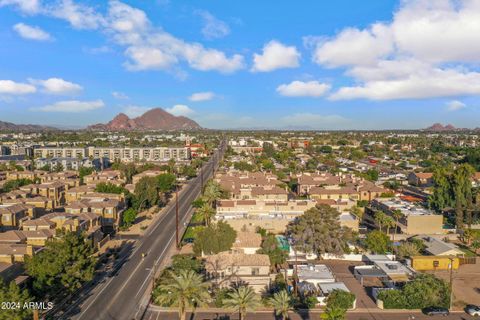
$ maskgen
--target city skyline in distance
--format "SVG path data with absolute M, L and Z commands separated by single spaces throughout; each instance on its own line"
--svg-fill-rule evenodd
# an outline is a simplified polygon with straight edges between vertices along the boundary
M 246 3 L 226 5 L 164 2 L 114 1 L 98 4 L 88 1 L 61 2 L 61 6 L 52 6 L 50 1 L 25 3 L 17 1 L 0 1 L 0 41 L 6 44 L 0 51 L 0 120 L 20 124 L 28 123 L 68 128 L 82 128 L 99 122 L 106 123 L 122 111 L 130 117 L 139 116 L 151 108 L 160 107 L 173 114 L 189 117 L 207 129 L 297 129 L 320 130 L 423 129 L 437 122 L 461 128 L 479 128 L 480 111 L 478 107 L 480 88 L 478 28 L 472 21 L 480 17 L 480 7 L 468 1 L 422 1 L 418 0 L 355 4 L 351 0 L 328 4 L 309 1 L 300 6 L 289 1 L 273 6 L 269 3 L 250 3 L 256 10 Z

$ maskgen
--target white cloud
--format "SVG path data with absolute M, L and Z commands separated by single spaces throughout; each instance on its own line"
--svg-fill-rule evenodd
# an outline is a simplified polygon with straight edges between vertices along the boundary
M 46 14 L 69 22 L 72 27 L 76 29 L 96 29 L 105 24 L 103 16 L 95 11 L 95 9 L 86 5 L 77 3 L 72 0 L 61 0 L 54 3 L 49 6 L 44 8 Z
M 0 80 L 0 94 L 15 95 L 21 95 L 35 93 L 36 91 L 36 87 L 32 85 L 24 83 L 15 82 L 11 80 Z
M 131 118 L 134 118 L 142 115 L 149 110 L 153 108 L 148 107 L 134 106 L 128 106 L 123 109 L 123 111 L 124 113 Z
M 38 0 L 0 0 L 0 7 L 6 6 L 9 5 L 17 7 L 18 9 L 24 13 L 29 14 L 35 14 L 39 12 L 41 6 L 40 5 L 40 1 Z
M 312 113 L 296 113 L 291 115 L 286 116 L 280 119 L 280 123 L 285 126 L 303 127 L 307 128 L 318 129 L 334 129 L 338 128 L 338 125 L 342 125 L 350 121 L 349 120 L 339 115 L 323 115 Z
M 347 67 L 346 75 L 353 77 L 354 85 L 342 87 L 330 96 L 332 100 L 361 98 L 374 100 L 411 99 L 472 95 L 480 95 L 480 75 L 476 66 L 480 60 L 480 43 L 477 36 L 480 32 L 480 5 L 479 1 L 462 0 L 458 1 L 452 0 L 431 1 L 425 0 L 405 0 L 394 14 L 392 21 L 383 23 L 375 23 L 365 29 L 347 28 L 331 39 L 317 39 L 313 56 L 314 62 L 327 67 Z
M 375 100 L 408 99 L 417 99 L 454 96 L 463 95 L 476 95 L 480 94 L 480 73 L 476 72 L 470 72 L 459 69 L 445 69 L 426 66 L 410 74 L 405 74 L 400 69 L 390 70 L 390 66 L 397 67 L 402 64 L 385 64 L 370 71 L 369 77 L 377 72 L 380 76 L 377 79 L 373 78 L 368 80 L 362 85 L 347 87 L 343 87 L 329 97 L 332 100 L 345 100 L 362 98 L 366 99 Z M 408 70 L 408 63 L 405 69 Z
M 358 65 L 371 64 L 376 62 L 378 58 L 383 57 L 392 52 L 393 48 L 393 44 L 391 38 L 391 32 L 389 28 L 382 24 L 374 24 L 370 29 L 360 30 L 353 28 L 348 28 L 344 30 L 333 39 L 326 41 L 320 41 L 317 45 L 313 58 L 316 63 L 332 67 L 347 65 Z
M 177 38 L 151 23 L 144 11 L 116 0 L 109 0 L 107 14 L 103 15 L 96 11 L 95 8 L 82 3 L 77 3 L 72 0 L 60 0 L 56 2 L 45 5 L 35 12 L 46 16 L 55 17 L 67 21 L 74 29 L 82 29 L 99 30 L 117 44 L 125 47 L 125 55 L 127 59 L 124 65 L 130 71 L 151 70 L 166 70 L 178 75 L 184 73 L 179 69 L 178 64 L 183 63 L 196 70 L 205 71 L 216 71 L 227 74 L 245 68 L 244 57 L 239 54 L 228 55 L 222 51 L 204 47 L 201 43 L 189 42 Z M 5 4 L 13 4 L 17 5 L 22 1 L 0 0 Z
M 116 99 L 122 100 L 126 100 L 129 99 L 129 96 L 122 92 L 114 91 L 113 93 L 112 91 L 112 96 Z
M 60 101 L 53 104 L 44 106 L 44 107 L 37 108 L 31 109 L 35 111 L 52 112 L 78 113 L 96 110 L 97 109 L 103 108 L 105 104 L 102 100 L 85 101 L 71 100 L 66 101 Z
M 22 23 L 18 23 L 13 26 L 13 28 L 22 38 L 39 41 L 49 41 L 53 40 L 53 37 L 48 33 L 40 28 L 36 26 L 32 26 Z
M 264 45 L 263 49 L 262 54 L 254 54 L 253 58 L 254 62 L 254 66 L 252 67 L 252 71 L 261 72 L 267 72 L 283 68 L 295 68 L 299 66 L 299 60 L 301 55 L 295 46 L 287 46 L 277 41 L 273 40 Z
M 199 92 L 191 95 L 188 99 L 191 101 L 196 102 L 203 101 L 207 101 L 212 100 L 215 96 L 216 95 L 212 92 Z
M 462 102 L 457 100 L 453 100 L 446 103 L 447 109 L 447 110 L 451 111 L 455 111 L 463 109 L 466 107 L 466 106 L 467 105 Z
M 204 10 L 199 10 L 195 12 L 202 17 L 204 25 L 201 31 L 204 37 L 209 40 L 213 39 L 222 38 L 226 36 L 230 33 L 230 29 L 227 23 L 223 21 L 218 19 L 209 12 Z
M 31 83 L 42 87 L 44 92 L 46 93 L 60 95 L 67 95 L 74 94 L 78 93 L 83 90 L 83 87 L 77 84 L 65 80 L 60 78 L 50 78 L 45 80 L 32 79 L 28 79 Z
M 300 81 L 294 81 L 288 84 L 283 84 L 277 87 L 276 91 L 280 94 L 284 96 L 293 97 L 319 97 L 324 95 L 330 90 L 331 86 L 325 83 L 321 83 L 317 81 L 310 81 L 306 82 Z
M 172 106 L 174 107 L 168 108 L 167 107 L 166 111 L 176 116 L 188 116 L 195 113 L 192 109 L 185 105 L 181 105 L 180 104 L 176 105 Z

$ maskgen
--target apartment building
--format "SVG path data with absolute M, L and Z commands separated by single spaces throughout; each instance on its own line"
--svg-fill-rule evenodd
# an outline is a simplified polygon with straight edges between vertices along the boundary
M 442 234 L 445 232 L 443 228 L 443 216 L 436 213 L 417 204 L 413 203 L 397 198 L 379 198 L 372 201 L 372 205 L 371 206 L 373 210 L 379 210 L 391 216 L 396 211 L 401 212 L 402 215 L 397 226 L 401 232 L 408 235 L 425 234 Z
M 94 172 L 91 174 L 84 177 L 84 183 L 87 185 L 92 185 L 94 186 L 99 183 L 109 183 L 117 185 L 123 185 L 126 181 L 123 179 L 121 171 L 117 170 L 106 170 L 104 171 L 98 172 Z
M 230 173 L 218 176 L 214 179 L 222 186 L 222 188 L 229 192 L 231 199 L 240 200 L 248 200 L 253 199 L 253 200 L 276 201 L 288 201 L 289 196 L 288 191 L 284 188 L 278 187 L 282 182 L 278 180 L 275 175 L 263 173 L 236 172 L 234 173 Z
M 277 233 L 284 231 L 288 223 L 297 217 L 301 216 L 306 211 L 316 206 L 316 202 L 312 200 L 292 200 L 283 202 L 256 200 L 220 200 L 217 204 L 216 214 L 215 219 L 221 221 L 225 221 L 238 231 L 246 229 L 254 232 L 256 227 L 260 227 L 272 232 Z
M 73 202 L 65 206 L 65 211 L 66 213 L 78 215 L 84 213 L 92 213 L 100 217 L 101 226 L 106 227 L 117 228 L 120 224 L 122 212 L 123 212 L 125 205 L 123 200 L 114 199 L 107 196 L 110 194 L 94 194 L 92 195 L 87 195 L 83 198 Z
M 99 158 L 95 158 L 91 159 L 87 157 L 80 158 L 70 157 L 55 157 L 51 158 L 39 158 L 35 160 L 35 167 L 38 169 L 48 166 L 52 168 L 56 168 L 60 167 L 64 170 L 78 170 L 83 167 L 88 168 L 94 168 L 98 170 L 102 169 L 103 165 L 103 161 Z
M 8 204 L 0 205 L 0 229 L 5 230 L 17 229 L 21 226 L 22 222 L 28 219 L 29 215 L 29 210 L 31 213 L 32 207 L 24 204 L 20 204 L 16 203 L 17 204 Z
M 62 158 L 106 158 L 112 161 L 118 160 L 126 162 L 143 160 L 148 161 L 167 161 L 171 159 L 180 160 L 190 160 L 190 149 L 186 147 L 147 147 L 143 148 L 139 147 L 134 148 L 130 147 L 114 148 L 116 147 L 88 147 L 84 148 L 66 147 L 39 147 L 34 150 L 35 157 L 40 158 L 51 158 L 55 157 Z

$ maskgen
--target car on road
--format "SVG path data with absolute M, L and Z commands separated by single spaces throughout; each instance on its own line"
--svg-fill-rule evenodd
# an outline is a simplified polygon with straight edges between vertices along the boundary
M 480 306 L 472 305 L 467 305 L 465 309 L 466 313 L 472 316 L 480 316 Z
M 441 307 L 429 307 L 424 309 L 423 308 L 423 313 L 429 316 L 441 315 L 442 316 L 448 316 L 449 314 L 449 310 L 445 308 Z

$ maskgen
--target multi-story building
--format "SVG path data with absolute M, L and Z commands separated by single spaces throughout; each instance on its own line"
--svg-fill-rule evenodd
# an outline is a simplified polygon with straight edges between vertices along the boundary
M 106 158 L 112 161 L 118 160 L 123 162 L 138 161 L 167 161 L 171 159 L 180 160 L 190 160 L 190 149 L 186 147 L 103 147 L 88 147 L 84 148 L 68 147 L 40 147 L 35 149 L 34 154 L 36 158 L 51 158 L 55 157 L 62 158 L 77 158 L 82 159 L 86 157 L 97 158 Z
M 401 216 L 397 226 L 401 232 L 408 235 L 423 234 L 441 234 L 445 233 L 443 226 L 443 216 L 420 206 L 397 198 L 379 198 L 372 201 L 372 209 L 382 211 L 391 216 L 395 212 L 400 212 Z
M 49 166 L 52 168 L 58 168 L 60 165 L 63 169 L 63 171 L 70 170 L 78 170 L 83 167 L 90 168 L 95 168 L 96 170 L 100 170 L 103 164 L 100 158 L 91 159 L 87 157 L 80 158 L 70 157 L 55 157 L 51 158 L 40 158 L 35 160 L 35 165 L 37 169 L 44 168 L 42 167 Z

